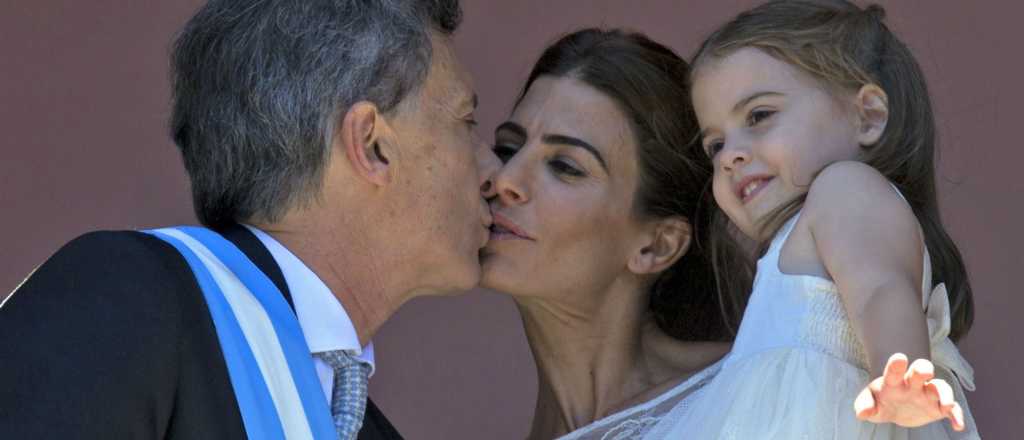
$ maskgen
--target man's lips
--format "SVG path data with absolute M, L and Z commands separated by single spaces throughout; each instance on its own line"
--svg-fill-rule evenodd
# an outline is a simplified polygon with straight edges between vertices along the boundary
M 492 226 L 494 221 L 493 216 L 490 210 L 490 207 L 485 205 L 484 208 L 484 217 L 482 220 L 482 226 L 486 229 L 490 229 Z
M 741 179 L 738 183 L 733 186 L 733 191 L 737 198 L 741 200 L 742 203 L 746 203 L 755 197 L 774 177 L 769 175 L 752 175 Z
M 534 240 L 516 224 L 506 217 L 499 213 L 493 213 L 493 223 L 491 226 L 491 239 L 501 239 L 516 238 L 521 239 Z

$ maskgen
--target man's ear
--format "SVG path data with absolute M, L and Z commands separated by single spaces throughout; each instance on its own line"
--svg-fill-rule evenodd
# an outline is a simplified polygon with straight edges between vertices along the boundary
M 854 102 L 859 123 L 858 134 L 858 143 L 864 147 L 869 147 L 878 142 L 885 130 L 889 118 L 888 101 L 887 93 L 875 84 L 866 84 L 858 91 Z
M 334 144 L 335 152 L 344 152 L 356 174 L 371 183 L 380 186 L 387 184 L 391 177 L 390 161 L 381 148 L 383 133 L 387 131 L 387 123 L 375 104 L 364 101 L 360 101 L 350 107 L 341 119 L 340 124 Z
M 680 217 L 671 217 L 655 221 L 651 231 L 645 238 L 647 242 L 629 259 L 628 268 L 635 274 L 654 274 L 665 270 L 672 266 L 675 262 L 687 252 L 692 240 L 692 233 L 690 225 L 686 220 Z

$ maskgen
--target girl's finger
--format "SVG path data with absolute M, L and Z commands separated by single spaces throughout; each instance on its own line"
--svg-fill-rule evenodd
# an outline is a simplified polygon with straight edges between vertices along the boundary
M 871 389 L 869 387 L 865 387 L 859 394 L 855 400 L 854 405 L 855 413 L 858 419 L 865 420 L 873 416 L 877 413 L 877 409 Z
M 938 397 L 938 402 L 942 410 L 949 410 L 956 402 L 954 400 L 954 395 L 952 389 L 946 381 L 942 379 L 934 379 L 928 382 L 928 383 L 935 391 Z
M 962 431 L 965 429 L 965 425 L 964 416 L 962 408 L 959 404 L 954 402 L 954 406 L 950 411 L 950 417 L 952 426 L 955 431 Z
M 913 362 L 904 376 L 905 381 L 912 391 L 920 389 L 928 381 L 934 378 L 934 366 L 928 359 L 918 359 Z
M 889 358 L 885 367 L 883 375 L 886 386 L 901 386 L 904 382 L 904 375 L 907 373 L 908 359 L 903 353 L 895 353 Z

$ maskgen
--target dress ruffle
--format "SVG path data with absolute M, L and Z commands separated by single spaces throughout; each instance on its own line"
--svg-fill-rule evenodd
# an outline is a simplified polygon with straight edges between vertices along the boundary
M 957 433 L 950 428 L 948 421 L 938 421 L 922 427 L 910 429 L 890 424 L 876 424 L 857 420 L 853 408 L 853 402 L 857 394 L 869 381 L 867 372 L 844 361 L 823 353 L 804 349 L 778 348 L 732 360 L 705 389 L 700 400 L 684 410 L 670 412 L 662 423 L 652 429 L 645 438 L 654 439 L 748 440 L 753 439 L 847 439 L 853 440 L 906 439 L 979 439 L 972 426 L 965 432 Z M 936 375 L 950 382 L 958 391 L 959 385 L 946 368 L 937 368 Z M 957 392 L 958 398 L 962 399 L 962 392 Z

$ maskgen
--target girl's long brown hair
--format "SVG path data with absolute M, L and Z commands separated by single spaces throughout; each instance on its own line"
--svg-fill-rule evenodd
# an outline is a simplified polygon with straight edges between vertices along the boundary
M 828 90 L 835 92 L 855 92 L 866 84 L 877 84 L 888 96 L 889 119 L 882 137 L 873 145 L 862 148 L 860 160 L 878 170 L 894 184 L 908 201 L 922 228 L 925 243 L 930 254 L 934 283 L 945 283 L 949 294 L 952 319 L 951 337 L 954 341 L 966 334 L 973 322 L 973 300 L 968 276 L 960 253 L 942 225 L 935 187 L 935 161 L 936 129 L 928 92 L 921 69 L 910 51 L 884 24 L 884 8 L 874 5 L 862 8 L 844 0 L 780 0 L 769 2 L 742 13 L 710 35 L 704 42 L 694 58 L 693 72 L 697 72 L 704 63 L 726 56 L 740 48 L 753 47 L 802 70 L 818 80 Z M 775 230 L 802 206 L 802 197 L 782 207 L 765 223 L 769 230 Z M 717 278 L 728 277 L 730 261 L 715 261 Z M 722 304 L 743 304 L 746 298 L 723 298 Z M 725 235 L 725 231 L 720 230 L 714 235 Z

